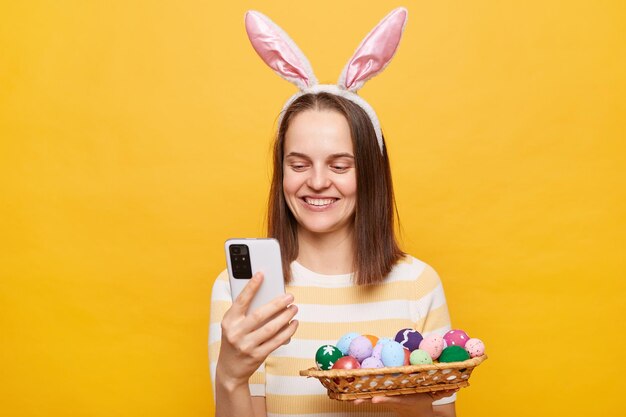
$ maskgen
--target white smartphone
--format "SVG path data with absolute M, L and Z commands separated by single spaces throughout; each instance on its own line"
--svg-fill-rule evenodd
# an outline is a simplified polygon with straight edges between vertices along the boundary
M 256 272 L 264 272 L 264 281 L 252 301 L 247 312 L 251 312 L 281 295 L 285 293 L 280 246 L 277 240 L 272 238 L 235 238 L 225 241 L 225 248 L 232 298 L 233 302 Z

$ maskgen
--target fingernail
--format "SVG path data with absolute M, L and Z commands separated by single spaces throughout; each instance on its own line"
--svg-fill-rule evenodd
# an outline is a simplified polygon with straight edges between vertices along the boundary
M 286 302 L 290 303 L 294 300 L 294 296 L 291 294 L 286 294 L 283 296 L 283 300 Z

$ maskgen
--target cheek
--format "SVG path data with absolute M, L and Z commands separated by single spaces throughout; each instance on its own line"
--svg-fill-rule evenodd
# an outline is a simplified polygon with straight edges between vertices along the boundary
M 283 189 L 286 196 L 296 193 L 299 188 L 299 181 L 297 176 L 292 173 L 285 173 L 283 177 Z
M 343 177 L 335 181 L 336 186 L 345 197 L 356 197 L 357 189 L 356 178 L 354 175 L 349 177 Z

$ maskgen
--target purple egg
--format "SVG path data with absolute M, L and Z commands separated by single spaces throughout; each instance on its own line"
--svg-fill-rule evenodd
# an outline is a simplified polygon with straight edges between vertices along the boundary
M 358 338 L 353 339 L 349 346 L 348 351 L 348 355 L 353 357 L 359 361 L 359 363 L 365 359 L 371 356 L 373 348 L 371 342 L 367 337 L 363 336 L 356 337 Z
M 395 337 L 395 341 L 401 344 L 405 348 L 412 352 L 414 350 L 419 348 L 419 345 L 423 339 L 422 335 L 417 331 L 413 329 L 408 328 L 400 330 Z
M 385 344 L 383 343 L 377 343 L 375 347 L 373 348 L 372 352 L 371 357 L 379 359 L 381 359 L 382 349 Z
M 369 357 L 369 358 L 364 359 L 362 363 L 361 364 L 361 368 L 383 368 L 384 366 L 383 362 L 378 358 L 373 357 Z

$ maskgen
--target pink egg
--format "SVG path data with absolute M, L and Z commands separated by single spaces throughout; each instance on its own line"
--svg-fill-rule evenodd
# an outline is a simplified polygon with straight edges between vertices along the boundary
M 354 339 L 353 339 L 349 346 L 348 351 L 348 355 L 353 357 L 360 362 L 372 355 L 372 351 L 373 349 L 371 341 L 365 336 L 360 336 Z
M 470 339 L 468 335 L 462 330 L 451 330 L 445 334 L 443 338 L 448 346 L 456 346 L 465 347 L 466 342 Z
M 432 334 L 433 335 L 426 336 L 420 344 L 418 348 L 425 351 L 431 356 L 432 360 L 436 360 L 441 354 L 444 348 L 445 343 L 443 337 L 438 335 Z
M 469 353 L 471 358 L 478 357 L 484 355 L 485 351 L 485 346 L 483 342 L 479 339 L 475 338 L 471 338 L 466 342 L 465 347 L 466 351 Z

